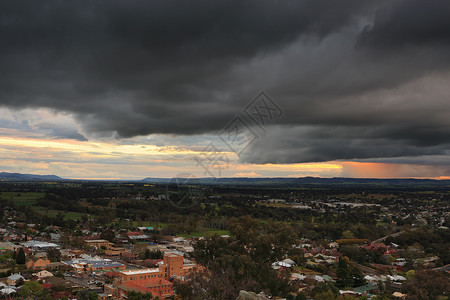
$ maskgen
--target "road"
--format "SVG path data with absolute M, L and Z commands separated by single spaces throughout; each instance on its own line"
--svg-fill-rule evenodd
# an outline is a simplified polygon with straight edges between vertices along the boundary
M 103 289 L 95 284 L 89 284 L 88 282 L 92 280 L 98 281 L 100 281 L 92 278 L 93 277 L 83 278 L 69 276 L 65 276 L 65 279 L 78 285 L 91 289 Z
M 357 268 L 362 272 L 365 274 L 374 275 L 381 275 L 381 273 L 377 271 L 376 270 L 365 266 L 357 263 L 355 262 L 351 262 L 351 264 Z
M 391 234 L 383 237 L 376 240 L 372 241 L 372 243 L 377 243 L 382 242 L 388 238 L 389 237 L 396 237 L 406 232 L 404 229 L 403 231 L 401 231 L 394 233 Z M 413 229 L 409 229 L 409 231 L 413 231 L 417 229 L 418 228 L 411 228 Z

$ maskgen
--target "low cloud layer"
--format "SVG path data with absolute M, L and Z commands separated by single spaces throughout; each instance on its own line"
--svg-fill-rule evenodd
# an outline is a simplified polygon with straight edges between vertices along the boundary
M 40 122 L 39 127 L 50 135 L 76 139 L 113 137 L 119 139 L 152 134 L 196 135 L 218 133 L 245 107 L 258 91 L 267 90 L 286 113 L 267 127 L 267 133 L 250 146 L 241 156 L 242 162 L 259 163 L 288 163 L 339 160 L 357 160 L 426 163 L 432 157 L 447 158 L 450 147 L 450 18 L 450 2 L 443 0 L 419 0 L 369 1 L 347 0 L 336 2 L 317 0 L 273 1 L 117 1 L 10 1 L 0 3 L 0 105 L 13 109 L 33 109 L 46 108 L 73 116 L 80 128 Z

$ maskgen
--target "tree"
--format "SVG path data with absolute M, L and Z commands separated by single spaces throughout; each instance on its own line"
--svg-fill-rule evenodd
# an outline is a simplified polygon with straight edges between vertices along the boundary
M 190 285 L 183 283 L 174 282 L 174 289 L 176 289 L 177 295 L 181 297 L 181 299 L 188 299 L 192 298 L 193 294 L 192 288 Z
M 406 277 L 408 280 L 414 277 L 415 273 L 415 270 L 410 270 L 406 272 Z
M 130 300 L 146 300 L 153 299 L 153 297 L 151 293 L 144 293 L 132 291 L 129 291 L 127 294 L 127 299 Z
M 435 299 L 439 296 L 444 295 L 448 295 L 450 292 L 450 287 L 449 278 L 445 274 L 438 272 L 430 270 L 423 271 L 417 272 L 416 273 L 413 278 L 403 285 L 402 289 L 404 293 L 408 294 L 408 299 L 414 300 L 425 299 Z
M 231 238 L 222 238 L 217 235 L 195 242 L 193 256 L 196 261 L 208 269 L 205 273 L 194 274 L 193 285 L 194 294 L 201 298 L 216 299 L 233 299 L 237 297 L 240 290 L 267 291 L 274 295 L 285 295 L 290 292 L 289 277 L 278 273 L 270 266 L 273 262 L 282 259 L 292 248 L 297 236 L 290 226 L 286 224 L 273 222 L 263 223 L 248 216 L 230 220 L 230 228 Z
M 338 277 L 336 282 L 337 286 L 341 288 L 352 287 L 360 286 L 365 284 L 365 281 L 363 275 L 358 268 L 350 265 L 349 264 L 346 258 L 340 258 L 336 272 L 337 277 Z
M 47 258 L 52 262 L 57 262 L 61 261 L 61 253 L 58 249 L 52 248 L 50 248 L 47 252 Z
M 77 293 L 77 299 L 80 300 L 90 300 L 90 295 L 88 294 L 90 294 L 88 290 L 86 289 L 84 290 L 82 290 Z
M 26 261 L 26 258 L 25 253 L 23 249 L 24 248 L 20 248 L 19 251 L 16 256 L 16 262 L 17 264 L 21 264 L 24 265 Z
M 20 296 L 23 297 L 39 296 L 41 294 L 42 290 L 42 285 L 35 281 L 26 281 L 22 286 L 19 293 Z
M 342 239 L 350 239 L 354 238 L 354 237 L 353 233 L 349 230 L 345 230 L 342 234 Z
M 142 257 L 144 260 L 147 259 L 162 259 L 163 255 L 163 254 L 159 249 L 152 251 L 149 249 L 145 249 L 145 251 L 143 253 Z
M 327 290 L 329 291 L 319 293 L 314 296 L 313 299 L 322 300 L 333 300 L 340 299 L 340 297 L 338 298 L 331 290 Z
M 350 266 L 349 270 L 349 274 L 351 278 L 352 282 L 352 287 L 356 287 L 364 285 L 366 282 L 363 275 L 359 269 L 353 266 Z
M 93 291 L 89 293 L 89 300 L 98 300 L 98 294 L 95 292 Z
M 352 278 L 351 279 L 348 263 L 346 259 L 341 257 L 339 260 L 338 266 L 336 272 L 337 279 L 336 281 L 336 285 L 340 288 L 352 287 L 353 283 Z
M 298 300 L 307 300 L 307 298 L 303 293 L 299 293 L 296 297 L 295 299 Z
M 111 242 L 115 239 L 115 233 L 113 229 L 107 228 L 102 231 L 100 236 L 102 237 L 100 238 L 107 240 Z

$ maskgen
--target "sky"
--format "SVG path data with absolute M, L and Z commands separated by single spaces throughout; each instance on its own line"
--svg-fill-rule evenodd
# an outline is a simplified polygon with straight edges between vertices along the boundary
M 141 179 L 147 177 L 172 177 L 183 173 L 201 177 L 293 177 L 450 178 L 450 2 L 446 0 L 346 0 L 336 1 L 314 0 L 218 0 L 168 1 L 108 0 L 86 1 L 17 0 L 0 2 L 0 171 L 39 174 L 51 174 L 73 179 Z

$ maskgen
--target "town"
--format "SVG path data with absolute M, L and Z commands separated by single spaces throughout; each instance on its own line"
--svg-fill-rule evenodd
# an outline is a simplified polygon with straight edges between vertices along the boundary
M 164 185 L 135 182 L 29 182 L 1 183 L 0 270 L 0 291 L 4 298 L 62 299 L 424 299 L 424 294 L 445 299 L 449 294 L 450 246 L 449 232 L 450 218 L 447 191 L 413 190 L 409 188 L 385 191 L 381 188 L 294 188 L 197 185 L 204 193 L 189 207 L 178 207 L 166 197 Z

